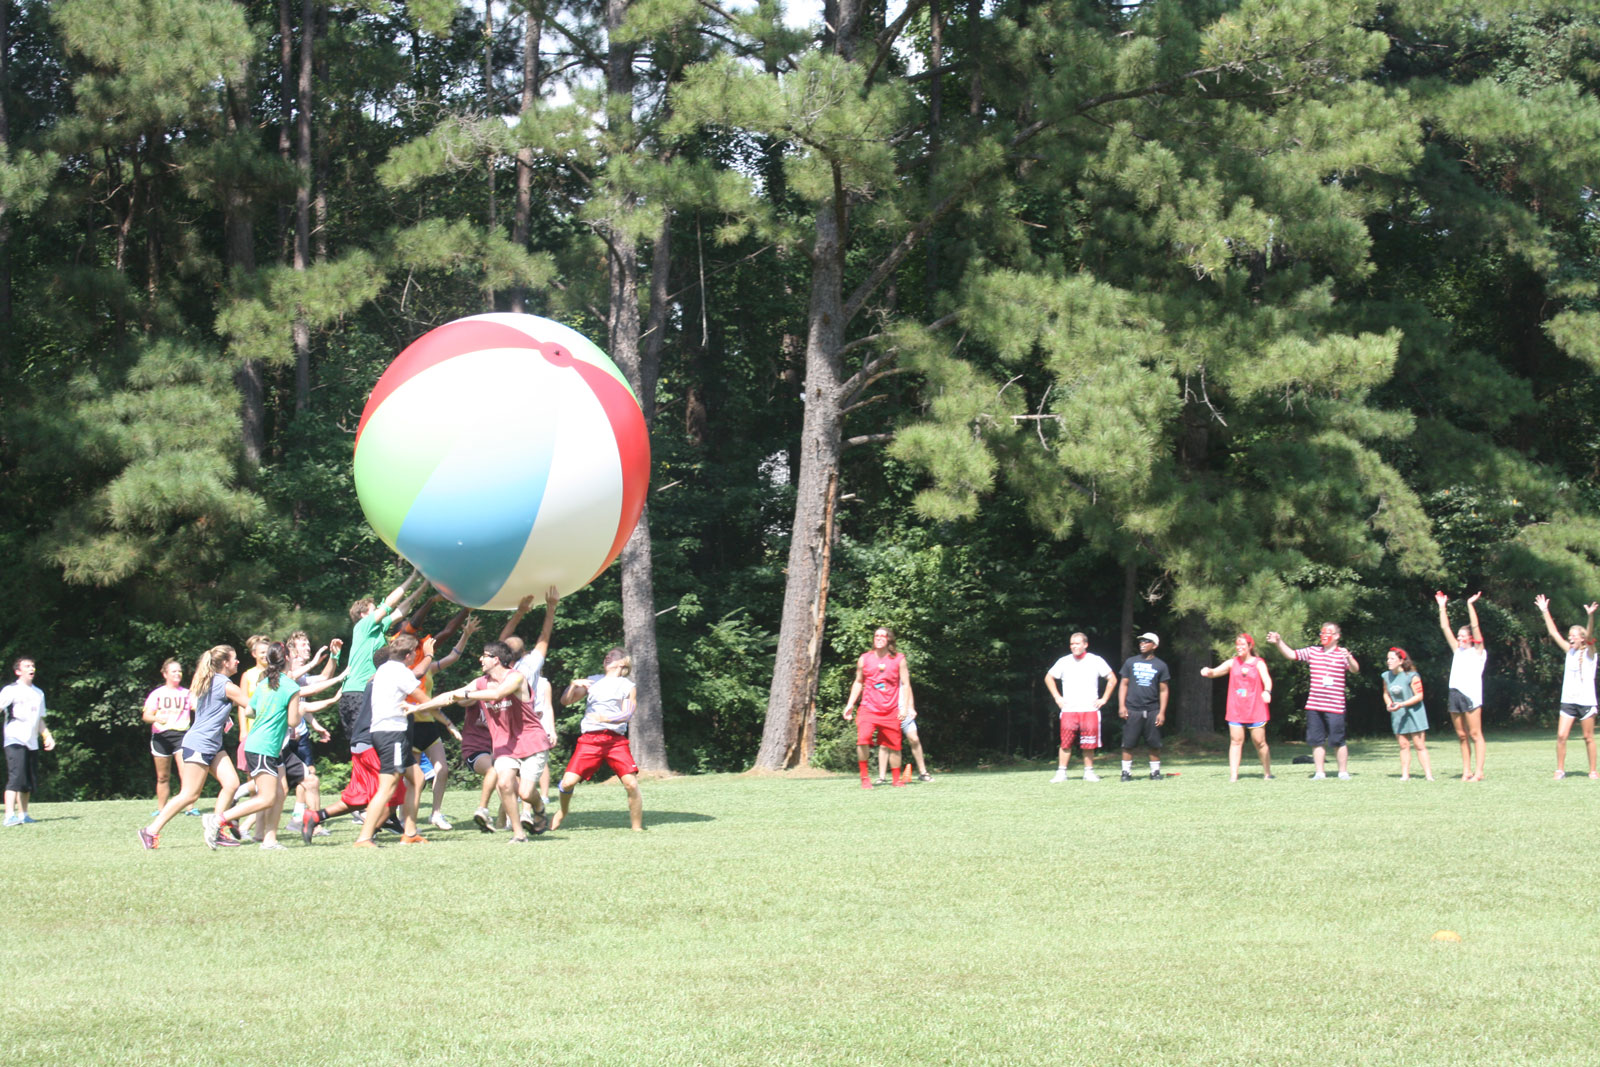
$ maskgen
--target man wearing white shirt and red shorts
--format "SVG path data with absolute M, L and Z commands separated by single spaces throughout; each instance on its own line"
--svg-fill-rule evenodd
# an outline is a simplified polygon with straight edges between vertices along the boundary
M 1117 675 L 1103 658 L 1088 652 L 1087 636 L 1081 632 L 1072 634 L 1069 642 L 1070 654 L 1059 659 L 1046 674 L 1045 683 L 1059 710 L 1060 742 L 1057 771 L 1051 782 L 1057 783 L 1066 781 L 1072 745 L 1076 740 L 1082 751 L 1084 765 L 1083 780 L 1091 782 L 1100 780 L 1092 769 L 1094 753 L 1100 742 L 1100 710 L 1109 699 L 1117 684 Z M 1098 685 L 1104 679 L 1103 691 Z

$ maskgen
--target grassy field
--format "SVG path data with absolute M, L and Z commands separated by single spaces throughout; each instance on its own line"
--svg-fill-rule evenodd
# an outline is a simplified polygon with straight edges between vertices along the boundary
M 940 774 L 933 783 L 863 792 L 848 778 L 686 777 L 645 784 L 647 832 L 630 834 L 620 787 L 580 787 L 570 824 L 522 849 L 471 829 L 467 795 L 452 793 L 450 813 L 466 824 L 425 846 L 355 851 L 347 823 L 309 849 L 207 851 L 197 819 L 179 819 L 152 854 L 135 840 L 149 802 L 35 805 L 39 825 L 1 829 L 0 1046 L 19 1064 L 794 1063 L 1592 1064 L 1600 1060 L 1594 932 L 1600 781 L 1550 781 L 1554 742 L 1542 734 L 1491 738 L 1488 782 L 1461 784 L 1455 744 L 1437 736 L 1440 781 L 1400 783 L 1393 743 L 1356 745 L 1352 781 L 1312 782 L 1287 760 L 1303 747 L 1279 746 L 1278 780 L 1229 782 L 1216 759 L 1168 762 L 1169 781 L 1116 782 L 1049 784 L 1050 768 Z M 1430 940 L 1441 929 L 1459 932 L 1459 944 Z

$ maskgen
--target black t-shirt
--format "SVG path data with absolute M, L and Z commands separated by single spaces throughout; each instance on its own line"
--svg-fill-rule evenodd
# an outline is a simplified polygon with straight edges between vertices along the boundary
M 1126 660 L 1119 673 L 1120 678 L 1128 681 L 1125 702 L 1128 712 L 1160 712 L 1160 684 L 1170 682 L 1170 672 L 1167 664 L 1158 657 L 1152 657 L 1147 660 L 1141 656 L 1134 656 Z

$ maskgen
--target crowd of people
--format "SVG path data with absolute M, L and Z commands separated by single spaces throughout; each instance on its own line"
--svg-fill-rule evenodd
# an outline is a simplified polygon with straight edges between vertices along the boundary
M 632 830 L 644 826 L 637 767 L 627 740 L 637 698 L 625 649 L 608 651 L 599 674 L 574 678 L 559 696 L 563 706 L 584 702 L 579 738 L 552 796 L 549 758 L 556 739 L 553 690 L 544 673 L 559 598 L 551 587 L 540 634 L 530 649 L 516 633 L 534 598 L 526 598 L 479 655 L 479 675 L 467 685 L 435 693 L 435 676 L 458 662 L 481 624 L 468 609 L 459 610 L 437 634 L 423 634 L 427 617 L 442 600 L 415 571 L 380 603 L 365 597 L 350 605 L 351 641 L 334 640 L 314 654 L 303 630 L 278 641 L 254 634 L 244 643 L 253 665 L 242 672 L 235 649 L 220 644 L 202 654 L 185 688 L 182 663 L 168 658 L 140 716 L 149 729 L 157 808 L 137 835 L 144 849 L 155 849 L 166 826 L 180 814 L 199 817 L 207 846 L 276 848 L 286 807 L 291 831 L 309 845 L 340 816 L 350 814 L 359 827 L 353 845 L 376 848 L 379 832 L 391 831 L 403 845 L 426 843 L 418 822 L 422 792 L 431 781 L 429 827 L 454 829 L 443 809 L 451 764 L 443 740 L 449 735 L 460 745 L 460 766 L 482 779 L 474 823 L 481 832 L 509 831 L 511 843 L 524 843 L 567 819 L 575 787 L 609 765 L 625 791 Z M 1117 695 L 1122 781 L 1134 780 L 1135 750 L 1146 750 L 1149 780 L 1162 780 L 1161 753 L 1172 678 L 1156 633 L 1145 632 L 1118 672 L 1088 648 L 1088 637 L 1077 632 L 1043 679 L 1058 712 L 1060 735 L 1055 783 L 1066 781 L 1073 748 L 1081 753 L 1083 781 L 1095 782 L 1103 708 Z M 909 665 L 890 628 L 879 627 L 860 656 L 842 717 L 856 722 L 860 787 L 910 784 L 901 749 L 909 743 L 919 781 L 930 781 L 919 732 Z M 1337 778 L 1350 778 L 1345 725 L 1347 678 L 1361 669 L 1336 623 L 1327 622 L 1314 645 L 1294 649 L 1274 630 L 1265 640 L 1287 660 L 1307 664 L 1310 682 L 1304 711 L 1314 779 L 1327 779 L 1326 753 L 1333 749 Z M 1467 623 L 1452 630 L 1446 593 L 1436 593 L 1439 629 L 1451 654 L 1446 709 L 1460 745 L 1462 781 L 1484 779 L 1483 679 L 1487 658 L 1475 594 L 1465 599 Z M 5 826 L 29 824 L 39 751 L 55 748 L 31 656 L 13 662 L 14 682 L 0 689 L 6 767 Z M 1266 732 L 1272 709 L 1273 675 L 1250 633 L 1240 633 L 1231 658 L 1198 671 L 1204 679 L 1226 678 L 1230 781 L 1238 781 L 1246 737 L 1254 746 L 1264 780 L 1274 778 Z M 1590 779 L 1600 778 L 1596 746 L 1596 650 L 1592 629 L 1599 603 L 1586 604 L 1586 622 L 1561 633 L 1542 594 L 1534 599 L 1548 633 L 1566 657 L 1558 713 L 1555 779 L 1565 778 L 1566 747 L 1575 722 L 1581 728 Z M 1381 678 L 1383 699 L 1399 746 L 1401 779 L 1434 778 L 1423 680 L 1407 650 L 1391 646 Z M 336 800 L 324 806 L 311 745 L 333 740 L 317 713 L 334 706 L 349 746 L 350 776 Z M 211 813 L 196 806 L 210 778 L 220 787 Z M 878 747 L 878 781 L 869 772 L 873 745 Z
M 1150 780 L 1161 780 L 1161 732 L 1168 705 L 1171 671 L 1156 654 L 1160 639 L 1152 632 L 1138 636 L 1139 653 L 1127 659 L 1118 673 L 1101 657 L 1089 652 L 1087 635 L 1075 632 L 1069 642 L 1070 653 L 1057 660 L 1045 675 L 1045 685 L 1059 708 L 1060 742 L 1054 783 L 1066 781 L 1073 747 L 1081 752 L 1083 781 L 1099 781 L 1092 764 L 1100 746 L 1101 711 L 1116 692 L 1121 726 L 1121 781 L 1133 780 L 1134 748 L 1147 749 Z M 1274 630 L 1265 639 L 1286 659 L 1308 665 L 1309 687 L 1304 707 L 1306 743 L 1311 747 L 1312 780 L 1327 779 L 1327 750 L 1333 749 L 1337 779 L 1350 779 L 1345 722 L 1348 675 L 1360 672 L 1359 660 L 1342 643 L 1342 627 L 1330 621 L 1320 626 L 1318 644 L 1294 649 Z M 1440 630 L 1451 655 L 1446 708 L 1460 745 L 1463 781 L 1484 780 L 1483 678 L 1487 657 L 1476 605 L 1481 593 L 1466 598 L 1467 624 L 1452 631 L 1445 592 L 1435 593 Z M 1239 780 L 1244 741 L 1248 735 L 1259 759 L 1263 779 L 1274 779 L 1265 728 L 1272 717 L 1272 673 L 1249 633 L 1235 637 L 1235 655 L 1220 665 L 1199 668 L 1201 677 L 1229 679 L 1224 715 L 1229 731 L 1229 781 Z M 1586 624 L 1571 626 L 1564 637 L 1551 616 L 1548 598 L 1541 594 L 1534 599 L 1549 634 L 1566 656 L 1558 715 L 1555 779 L 1564 779 L 1567 742 L 1574 722 L 1580 724 L 1587 752 L 1589 778 L 1600 778 L 1596 763 L 1596 652 L 1592 629 L 1598 603 L 1586 604 Z M 1429 726 L 1421 677 L 1407 649 L 1391 646 L 1381 678 L 1383 697 L 1399 747 L 1401 780 L 1410 780 L 1415 765 L 1427 781 L 1435 780 L 1426 738 Z
M 560 695 L 562 704 L 585 703 L 578 742 L 556 789 L 557 814 L 548 813 L 549 755 L 557 735 L 552 687 L 544 672 L 559 599 L 553 586 L 547 593 L 542 630 L 530 649 L 515 632 L 534 600 L 525 598 L 494 640 L 482 644 L 477 678 L 452 690 L 436 691 L 435 677 L 460 660 L 481 625 L 469 610 L 457 611 L 437 634 L 425 633 L 428 614 L 442 601 L 415 571 L 381 602 L 365 597 L 350 605 L 351 640 L 334 639 L 313 655 L 307 634 L 298 631 L 279 641 L 253 634 L 244 645 L 254 664 L 241 673 L 239 655 L 230 645 L 216 645 L 201 656 L 187 688 L 177 659 L 162 664 L 162 684 L 146 698 L 141 719 L 150 726 L 158 808 L 137 834 L 143 849 L 156 849 L 169 822 L 183 814 L 199 816 L 204 842 L 213 849 L 247 845 L 275 851 L 287 810 L 289 830 L 309 846 L 346 814 L 356 821 L 354 847 L 378 848 L 378 834 L 391 831 L 404 846 L 427 843 L 419 825 L 421 799 L 431 781 L 429 827 L 446 832 L 455 828 L 443 809 L 451 764 L 443 740 L 452 736 L 460 745 L 463 766 L 483 779 L 473 822 L 482 833 L 506 832 L 517 845 L 558 826 L 568 813 L 575 787 L 609 765 L 624 786 L 632 829 L 643 829 L 642 799 L 627 734 L 637 703 L 629 658 L 620 647 L 606 654 L 601 673 L 572 680 Z M 311 746 L 334 738 L 316 715 L 333 707 L 349 746 L 350 780 L 332 802 L 324 804 Z M 8 694 L 7 755 L 15 721 L 21 749 L 28 731 L 54 746 L 44 721 L 44 695 L 32 685 L 33 661 L 23 660 Z M 219 783 L 213 810 L 204 814 L 196 806 L 209 779 Z M 19 756 L 13 780 L 31 790 L 31 764 Z M 18 810 L 26 821 L 27 790 L 21 790 Z M 170 784 L 175 762 L 179 786 Z

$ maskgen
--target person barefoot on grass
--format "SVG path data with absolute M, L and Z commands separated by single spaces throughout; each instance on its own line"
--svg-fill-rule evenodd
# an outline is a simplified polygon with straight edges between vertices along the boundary
M 251 698 L 253 726 L 245 743 L 246 772 L 255 784 L 255 795 L 219 814 L 209 815 L 204 818 L 206 843 L 213 849 L 219 844 L 221 825 L 251 815 L 257 815 L 260 847 L 265 850 L 278 850 L 277 831 L 287 790 L 282 758 L 291 731 L 301 720 L 300 689 L 287 675 L 288 657 L 284 644 L 275 642 L 268 645 L 263 673 L 259 676 Z
M 578 782 L 590 780 L 603 762 L 608 764 L 617 775 L 627 794 L 631 828 L 635 831 L 642 831 L 642 799 L 637 779 L 638 769 L 628 744 L 627 729 L 636 708 L 635 684 L 627 677 L 631 670 L 631 661 L 623 648 L 614 648 L 605 655 L 602 674 L 573 679 L 560 700 L 565 706 L 585 698 L 586 706 L 579 737 L 558 788 L 559 809 L 549 827 L 556 830 L 567 817 L 573 790 Z
M 1093 770 L 1094 754 L 1099 745 L 1100 712 L 1117 685 L 1117 676 L 1104 659 L 1088 652 L 1087 636 L 1081 632 L 1070 635 L 1070 655 L 1059 658 L 1045 676 L 1046 687 L 1059 709 L 1060 739 L 1057 771 L 1051 783 L 1066 782 L 1072 746 L 1075 739 L 1083 752 L 1083 781 L 1094 782 L 1100 780 Z M 1097 690 L 1100 678 L 1105 680 L 1103 693 Z
M 201 656 L 191 681 L 190 692 L 196 696 L 192 727 L 184 734 L 179 761 L 180 789 L 178 795 L 171 797 L 148 826 L 139 830 L 140 843 L 146 850 L 158 847 L 160 833 L 168 821 L 201 796 L 208 775 L 215 777 L 220 787 L 213 814 L 220 817 L 231 803 L 239 782 L 233 761 L 226 750 L 225 736 L 233 709 L 247 703 L 242 690 L 230 680 L 240 664 L 232 646 L 218 645 Z M 216 844 L 232 846 L 241 843 L 230 837 L 220 837 Z
M 860 656 L 852 687 L 842 714 L 845 721 L 853 719 L 858 698 L 860 702 L 857 752 L 861 788 L 870 789 L 869 762 L 874 733 L 878 734 L 876 743 L 889 751 L 889 762 L 894 786 L 903 786 L 900 724 L 901 690 L 910 688 L 909 672 L 905 657 L 896 650 L 894 631 L 880 626 L 874 634 L 871 648 Z
M 1238 781 L 1244 739 L 1247 731 L 1261 763 L 1263 780 L 1272 780 L 1270 752 L 1266 738 L 1266 726 L 1270 719 L 1270 703 L 1273 683 L 1265 660 L 1256 654 L 1255 642 L 1249 633 L 1240 633 L 1235 639 L 1235 656 L 1222 665 L 1200 668 L 1201 676 L 1209 678 L 1222 677 L 1225 673 L 1229 679 L 1225 715 L 1230 735 L 1229 761 L 1230 781 Z
M 1338 623 L 1324 622 L 1319 631 L 1319 644 L 1296 650 L 1290 648 L 1277 632 L 1269 632 L 1267 638 L 1286 658 L 1306 662 L 1310 672 L 1310 686 L 1306 701 L 1307 741 L 1313 748 L 1314 768 L 1313 779 L 1325 779 L 1326 746 L 1330 745 L 1335 748 L 1339 779 L 1349 779 L 1345 716 L 1346 704 L 1345 686 L 1347 673 L 1359 673 L 1359 663 L 1349 651 L 1341 646 L 1342 631 Z
M 37 762 L 41 741 L 45 751 L 54 750 L 55 740 L 45 723 L 45 696 L 33 682 L 36 669 L 34 659 L 24 656 L 14 661 L 13 668 L 16 681 L 0 690 L 0 708 L 5 711 L 4 744 L 7 769 L 7 783 L 4 796 L 5 816 L 4 825 L 10 826 L 36 823 L 28 811 L 29 799 L 37 784 Z
M 1448 712 L 1461 747 L 1463 781 L 1483 780 L 1486 747 L 1482 725 L 1483 675 L 1486 662 L 1486 652 L 1475 605 L 1482 596 L 1481 592 L 1467 598 L 1469 624 L 1452 633 L 1447 610 L 1448 596 L 1442 592 L 1436 592 L 1440 627 L 1453 656 L 1449 681 Z
M 163 685 L 151 691 L 144 702 L 141 719 L 151 727 L 150 747 L 156 775 L 156 816 L 170 798 L 171 765 L 181 748 L 183 736 L 191 724 L 194 707 L 190 692 L 183 684 L 183 667 L 177 659 L 168 659 L 161 666 Z M 197 815 L 198 809 L 191 809 Z
M 1401 648 L 1389 648 L 1386 659 L 1388 670 L 1381 675 L 1385 705 L 1391 716 L 1391 725 L 1400 747 L 1401 781 L 1409 781 L 1413 747 L 1427 781 L 1434 781 L 1425 737 L 1428 724 L 1424 702 L 1424 686 L 1407 652 Z
M 1592 635 L 1595 615 L 1600 603 L 1590 603 L 1585 606 L 1587 615 L 1585 626 L 1572 626 L 1563 640 L 1549 611 L 1549 599 L 1540 593 L 1535 600 L 1551 637 L 1566 653 L 1558 723 L 1555 779 L 1565 778 L 1564 764 L 1568 737 L 1574 721 L 1580 721 L 1587 753 L 1590 779 L 1600 777 L 1597 772 L 1594 727 L 1596 719 L 1596 651 Z

